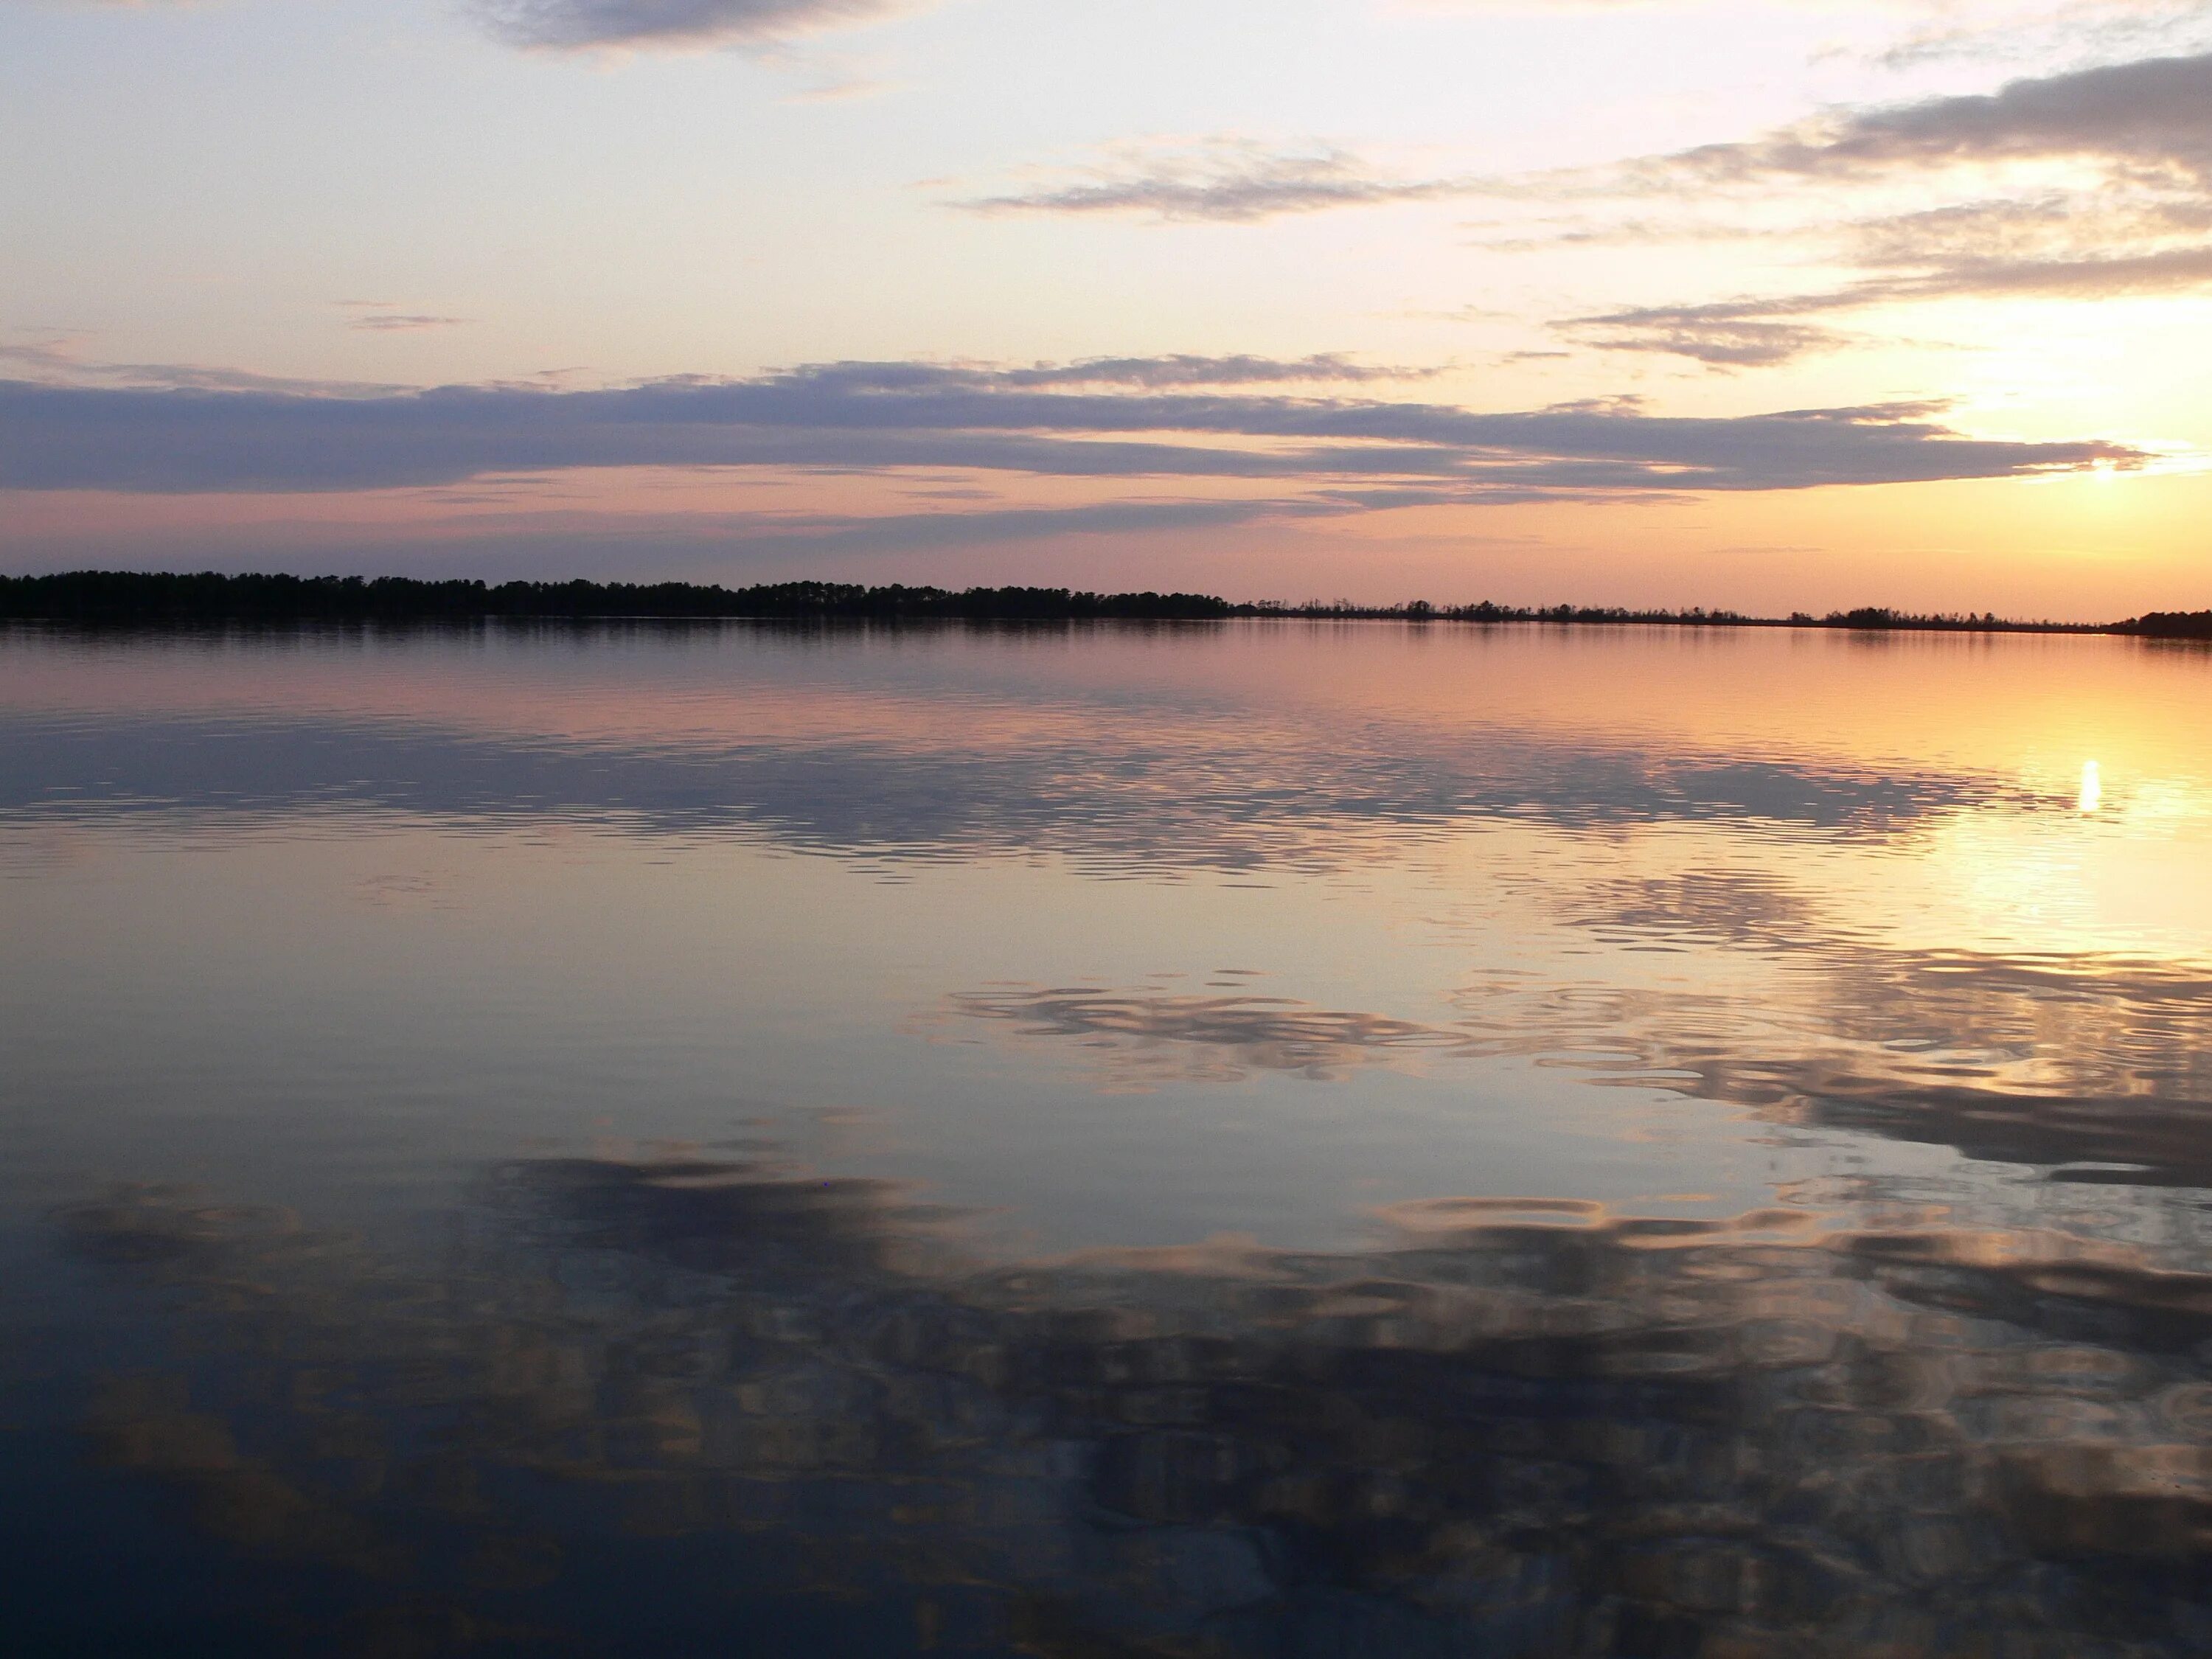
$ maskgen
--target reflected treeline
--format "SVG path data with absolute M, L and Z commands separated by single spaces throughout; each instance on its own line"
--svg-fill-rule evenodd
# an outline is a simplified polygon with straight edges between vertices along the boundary
M 2126 1246 L 2030 1231 L 1975 1232 L 1868 1193 L 1846 1224 L 1790 1206 L 1721 1223 L 1622 1219 L 1574 1201 L 1449 1200 L 1397 1210 L 1370 1249 L 1297 1254 L 1232 1243 L 1012 1264 L 963 1259 L 960 1221 L 890 1182 L 815 1177 L 765 1163 L 532 1160 L 499 1170 L 433 1264 L 162 1188 L 118 1191 L 61 1218 L 77 1250 L 161 1297 L 173 1357 L 99 1388 L 82 1419 L 94 1457 L 173 1495 L 211 1583 L 255 1568 L 254 1623 L 307 1651 L 827 1652 L 1201 1656 L 2148 1656 L 2203 1651 L 2212 1639 L 2212 1278 Z
M 1371 855 L 1378 835 L 1396 842 L 1484 820 L 1515 819 L 1577 828 L 1677 822 L 1744 822 L 1853 835 L 1894 834 L 1974 805 L 2038 805 L 2010 786 L 1960 773 L 1883 773 L 1800 756 L 1731 759 L 1493 731 L 1334 732 L 1331 744 L 1288 751 L 1283 737 L 1231 716 L 1192 724 L 1136 719 L 1104 706 L 1069 711 L 1051 730 L 1004 742 L 952 734 L 730 738 L 713 744 L 597 743 L 548 734 L 486 735 L 410 722 L 356 721 L 271 708 L 232 720 L 139 713 L 78 718 L 0 713 L 0 817 L 68 822 L 274 823 L 336 811 L 396 811 L 474 829 L 561 823 L 658 834 L 764 833 L 803 850 L 927 860 L 1047 852 L 1110 872 L 1340 866 Z

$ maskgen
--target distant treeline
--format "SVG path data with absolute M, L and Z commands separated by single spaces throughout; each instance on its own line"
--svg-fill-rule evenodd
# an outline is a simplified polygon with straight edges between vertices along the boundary
M 2121 625 L 2115 630 L 2153 637 L 2203 640 L 2212 640 L 2212 610 L 2192 612 L 2151 612 Z
M 1914 614 L 1881 606 L 1776 619 L 1699 607 L 1674 611 L 1581 606 L 1439 605 L 1421 599 L 1394 605 L 1362 605 L 1348 600 L 1237 603 L 1202 593 L 1109 592 L 1025 586 L 946 588 L 797 581 L 732 589 L 713 585 L 452 580 L 356 577 L 81 571 L 0 579 L 0 619 L 52 621 L 102 626 L 153 627 L 222 623 L 459 623 L 489 619 L 716 618 L 839 622 L 966 621 L 975 622 L 1208 621 L 1256 617 L 1463 623 L 1816 628 L 1887 631 L 2113 633 L 2212 641 L 2212 612 L 2154 612 L 2122 623 L 2095 624 L 2010 620 L 1989 613 Z
M 511 581 L 490 586 L 480 580 L 201 574 L 182 574 L 87 571 L 0 580 L 0 617 L 104 623 L 294 622 L 428 622 L 503 618 L 739 618 L 1048 621 L 1213 619 L 1231 617 L 1237 608 L 1218 598 L 1185 593 L 1100 593 L 1041 587 L 976 588 L 957 592 L 933 587 L 799 581 L 732 589 L 713 585 Z

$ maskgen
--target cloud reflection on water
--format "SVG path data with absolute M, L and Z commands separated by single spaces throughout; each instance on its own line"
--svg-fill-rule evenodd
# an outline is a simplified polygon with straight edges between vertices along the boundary
M 743 626 L 437 638 L 162 641 L 143 647 L 16 630 L 6 639 L 19 696 L 0 700 L 0 815 L 93 822 L 139 815 L 175 823 L 277 824 L 304 811 L 380 811 L 482 829 L 548 823 L 647 835 L 763 833 L 810 852 L 923 861 L 1047 854 L 1110 873 L 1343 866 L 1471 824 L 1504 820 L 1578 830 L 1703 822 L 1881 837 L 1985 805 L 2016 813 L 2075 809 L 2074 779 L 2042 788 L 1954 755 L 1915 762 L 1805 743 L 1786 727 L 1752 733 L 1724 729 L 1742 697 L 1765 686 L 1766 641 L 1742 659 L 1703 640 L 1653 659 L 1648 641 L 1615 641 L 1620 663 L 1582 641 L 1455 633 L 1426 647 L 1418 635 L 1231 628 L 1008 636 L 981 629 L 901 644 Z M 1686 711 L 1721 725 L 1711 732 L 1647 729 L 1632 716 L 1655 696 L 1645 670 L 1679 679 Z M 1857 721 L 1868 711 L 1822 705 L 1808 717 Z M 1402 698 L 1369 682 L 1384 668 L 1401 675 Z
M 1249 1068 L 1297 1073 L 1318 1080 L 1340 1079 L 1352 1069 L 1407 1049 L 1465 1050 L 1465 1034 L 1380 1014 L 1316 1008 L 1291 999 L 1261 996 L 1197 996 L 1155 992 L 1121 994 L 1100 987 L 957 993 L 946 1004 L 951 1014 L 1011 1024 L 1020 1036 L 1066 1037 L 1107 1048 L 1115 1077 L 1133 1084 L 1152 1073 L 1197 1081 L 1235 1081 Z
M 137 817 L 185 829 L 207 817 L 275 827 L 305 811 L 372 811 L 488 828 L 551 823 L 659 836 L 759 832 L 805 851 L 923 861 L 1054 854 L 1101 872 L 1339 866 L 1366 857 L 1378 832 L 1401 841 L 1487 819 L 1516 818 L 1573 827 L 1745 819 L 1832 832 L 1891 832 L 2013 790 L 1969 775 L 1891 776 L 1790 757 L 1722 762 L 1487 732 L 1444 748 L 1398 744 L 1389 732 L 1356 748 L 1293 756 L 1246 744 L 1229 728 L 1170 744 L 1143 729 L 1098 727 L 1004 749 L 962 739 L 920 750 L 902 742 L 743 742 L 721 750 L 575 746 L 554 738 L 496 742 L 457 731 L 265 717 L 231 724 L 146 714 L 95 721 L 10 719 L 0 731 L 0 813 L 80 822 Z
M 1600 933 L 1695 942 L 1764 959 L 1761 1002 L 1656 989 L 1540 993 L 1535 1000 L 1477 1001 L 1500 1040 L 1609 1041 L 1635 1056 L 1622 1073 L 1664 1074 L 1668 1087 L 1796 1121 L 1951 1145 L 1973 1157 L 2036 1165 L 2092 1165 L 2074 1177 L 2156 1185 L 2212 1186 L 2212 1061 L 2202 1037 L 2212 1018 L 2212 969 L 2200 963 L 2097 953 L 1909 949 L 1830 921 L 1808 896 L 1768 883 L 1695 876 L 1622 884 L 1596 896 L 1579 921 Z
M 1152 988 L 1026 988 L 952 994 L 948 1015 L 1007 1027 L 1018 1038 L 1072 1041 L 1115 1086 L 1236 1082 L 1257 1071 L 1339 1080 L 1361 1066 L 1517 1056 L 1586 1072 L 1594 1082 L 1647 1087 L 1747 1108 L 1759 1118 L 1949 1146 L 1975 1158 L 2046 1167 L 2065 1180 L 2212 1188 L 2212 971 L 2194 964 L 2087 954 L 1909 951 L 1830 925 L 1809 895 L 1765 874 L 1692 871 L 1589 890 L 1569 920 L 1611 945 L 1748 954 L 1761 970 L 1748 985 L 1634 985 L 1528 970 L 1490 970 L 1459 988 L 1447 1017 L 1430 1022 L 1257 994 L 1196 996 Z
M 1767 1117 L 1952 1145 L 1983 1158 L 2067 1167 L 2077 1179 L 2212 1185 L 2201 1128 L 2212 1101 L 2212 964 L 2111 951 L 1919 944 L 1899 935 L 1899 905 L 1863 878 L 1840 887 L 1812 847 L 1887 848 L 1921 861 L 1948 828 L 2080 820 L 2080 787 L 1923 761 L 1855 759 L 1837 744 L 1746 754 L 1622 728 L 1579 690 L 1590 642 L 1501 635 L 1517 681 L 1455 680 L 1492 647 L 1473 637 L 1313 631 L 1103 635 L 1090 643 L 960 632 L 885 646 L 779 631 L 612 629 L 520 641 L 508 663 L 465 639 L 392 646 L 403 674 L 344 641 L 162 642 L 147 651 L 23 634 L 33 695 L 0 718 L 0 822 L 342 830 L 367 811 L 475 832 L 550 823 L 658 837 L 738 835 L 884 867 L 1054 856 L 1087 873 L 1154 879 L 1200 872 L 1361 871 L 1470 833 L 1531 827 L 1559 839 L 1513 846 L 1474 871 L 1488 905 L 1510 892 L 1605 955 L 1471 971 L 1447 1007 L 1336 1008 L 1257 985 L 1220 997 L 1106 984 L 945 993 L 956 1017 L 1080 1044 L 1112 1087 L 1234 1080 L 1256 1070 L 1337 1079 L 1365 1066 L 1522 1056 L 1748 1108 Z M 1682 678 L 1682 701 L 1727 702 L 1766 659 L 1689 636 L 1674 655 L 1636 639 L 1634 662 Z M 1656 872 L 1620 874 L 1621 836 L 1673 830 L 1740 836 L 1687 844 Z M 1344 669 L 1377 653 L 1406 678 L 1383 696 Z M 1265 695 L 1304 674 L 1328 682 L 1309 705 Z M 1622 964 L 1673 952 L 1685 973 L 1641 980 Z M 286 704 L 253 674 L 298 673 L 301 697 Z M 1977 880 L 2002 866 L 1997 845 L 1966 854 Z M 1257 679 L 1207 678 L 1250 657 Z M 1122 655 L 1158 674 L 1119 673 Z
M 1304 1658 L 1310 1654 L 2141 1656 L 2212 1646 L 2209 958 L 2185 907 L 2201 902 L 2202 685 L 2146 655 L 1749 641 L 1339 631 L 813 640 L 732 629 L 447 641 L 70 647 L 10 637 L 0 659 L 0 841 L 35 951 L 0 988 L 30 1012 L 28 1140 L 100 1337 L 124 1358 L 45 1376 L 125 1508 L 158 1490 L 190 1528 L 131 1524 L 73 1559 L 161 1559 L 155 1601 L 109 1613 L 120 1647 L 219 1627 L 274 1650 L 725 1652 L 737 1630 L 777 1650 Z M 882 1133 L 812 1156 L 496 1158 L 605 1122 L 770 1145 L 823 1101 L 869 1103 Z M 86 1198 L 82 1174 L 152 1145 L 220 1188 L 330 1205 L 362 1231 L 156 1185 Z M 2027 701 L 2057 665 L 2120 714 L 2084 735 Z M 1054 1255 L 1019 1239 L 1185 1241 L 1234 1224 L 1268 1237 Z M 208 1017 L 210 1005 L 298 1012 L 295 1047 Z M 139 1048 L 75 1022 L 110 997 L 147 1017 Z M 2082 753 L 2101 757 L 2099 811 L 2081 811 Z
M 1720 1222 L 1641 1221 L 1571 1200 L 1454 1200 L 1397 1208 L 1367 1249 L 1292 1253 L 1237 1243 L 1002 1263 L 962 1259 L 957 1224 L 896 1184 L 681 1158 L 529 1161 L 500 1169 L 443 1260 L 427 1264 L 167 1189 L 122 1190 L 62 1216 L 76 1249 L 164 1290 L 175 1358 L 89 1401 L 84 1433 L 106 1467 L 177 1492 L 213 1562 L 275 1559 L 337 1568 L 258 1616 L 313 1632 L 410 1631 L 416 1652 L 453 1652 L 504 1628 L 525 1594 L 541 1622 L 522 1649 L 687 1651 L 744 1598 L 762 1633 L 869 1638 L 873 1651 L 1191 1654 L 2112 1653 L 2179 1652 L 2212 1635 L 2211 1279 L 2117 1242 L 1948 1231 L 1875 1193 L 1845 1218 L 1789 1206 Z M 634 1543 L 726 1574 L 719 1591 L 641 1613 Z

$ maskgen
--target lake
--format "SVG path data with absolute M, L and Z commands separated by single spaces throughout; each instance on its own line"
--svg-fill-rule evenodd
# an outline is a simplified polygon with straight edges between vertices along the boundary
M 732 623 L 212 635 L 0 634 L 0 1534 L 8 1650 L 22 1654 L 1395 1656 L 2174 1655 L 2212 1649 L 2212 652 L 2120 639 L 1257 622 L 1127 628 L 795 629 Z

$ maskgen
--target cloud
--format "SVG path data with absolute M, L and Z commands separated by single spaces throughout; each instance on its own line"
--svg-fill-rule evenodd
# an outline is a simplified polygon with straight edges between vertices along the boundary
M 1434 368 L 1355 364 L 1342 354 L 1325 353 L 1288 361 L 1241 354 L 1225 356 L 1182 354 L 1139 358 L 1093 358 L 1060 365 L 1040 364 L 1031 368 L 985 371 L 981 380 L 1013 386 L 1125 385 L 1156 387 L 1314 382 L 1368 382 L 1428 378 L 1440 372 Z
M 1924 404 L 1805 410 L 1729 417 L 1665 417 L 1607 404 L 1498 413 L 1410 399 L 1156 387 L 1144 376 L 1208 359 L 1119 359 L 1110 389 L 1067 390 L 1036 377 L 1103 374 L 1099 364 L 1006 369 L 904 362 L 829 363 L 738 380 L 690 377 L 581 392 L 509 385 L 461 385 L 382 393 L 0 381 L 0 488 L 179 493 L 340 491 L 449 484 L 488 476 L 586 468 L 957 468 L 1066 477 L 1265 480 L 1305 489 L 1310 510 L 1571 496 L 1580 498 L 2013 477 L 2147 463 L 2146 453 L 2112 441 L 2031 442 L 1972 437 L 1940 423 Z
M 873 20 L 899 9 L 896 0 L 475 0 L 471 9 L 495 37 L 524 47 L 574 50 L 608 46 L 667 46 L 769 43 L 797 35 Z
M 462 325 L 469 319 L 455 317 L 416 313 L 376 312 L 354 318 L 347 325 L 352 329 L 370 331 L 422 331 Z
M 2021 294 L 2098 298 L 2198 289 L 2212 283 L 2212 244 L 2144 253 L 2065 259 L 2021 260 L 1964 260 L 1941 272 L 1892 285 L 1899 294 L 1909 296 Z
M 1345 207 L 1437 199 L 1469 191 L 1473 182 L 1461 178 L 1394 179 L 1376 173 L 1358 157 L 1333 147 L 1274 150 L 1250 141 L 1215 139 L 1188 148 L 1168 150 L 1141 149 L 1100 167 L 1077 169 L 1071 179 L 1036 189 L 963 200 L 951 204 L 981 214 L 1151 214 L 1161 221 L 1243 223 Z
M 1840 112 L 1747 142 L 1720 143 L 1626 165 L 1606 188 L 1644 193 L 1763 179 L 1847 179 L 1975 162 L 2084 158 L 2161 174 L 2198 188 L 2212 177 L 2212 55 L 2149 59 L 2014 82 L 1995 93 Z M 1098 164 L 1066 169 L 1038 186 L 961 199 L 951 204 L 981 214 L 1146 214 L 1162 221 L 1243 223 L 1334 209 L 1481 195 L 1512 196 L 1570 189 L 1560 179 L 1516 183 L 1464 173 L 1395 177 L 1336 145 L 1269 146 L 1247 138 L 1211 138 L 1187 145 L 1134 145 Z
M 1665 158 L 1646 169 L 1651 174 L 1720 179 L 1784 177 L 1853 178 L 1888 172 L 1980 162 L 2081 158 L 2166 172 L 2201 185 L 2212 178 L 2212 54 L 2142 60 L 2012 82 L 1991 94 L 1937 98 L 1905 105 L 1851 112 L 1748 143 L 1712 144 Z
M 462 0 L 463 9 L 495 37 L 514 46 L 535 49 L 678 48 L 728 45 L 773 46 L 796 37 L 866 23 L 923 4 L 927 0 Z M 842 82 L 801 96 L 858 96 L 875 88 Z M 155 0 L 78 0 L 82 3 L 119 9 L 152 3 Z M 183 9 L 192 0 L 166 0 L 173 9 Z
M 1921 275 L 1869 280 L 1822 292 L 1632 309 L 1571 320 L 1561 327 L 1572 336 L 1609 349 L 1658 352 L 1685 356 L 1717 367 L 1762 367 L 1845 345 L 1852 337 L 1802 319 L 1885 305 L 1954 299 L 2038 298 L 2102 299 L 2131 295 L 2192 293 L 2212 288 L 2212 245 L 2195 245 L 2143 253 L 2058 258 L 1964 258 Z
M 1841 187 L 1925 180 L 1940 189 L 1960 168 L 2045 161 L 2092 170 L 2021 196 L 1984 196 L 1849 222 L 1826 234 L 1835 263 L 1862 274 L 1820 289 L 1628 307 L 1556 324 L 1569 338 L 1612 349 L 1667 353 L 1728 368 L 1771 366 L 1854 341 L 1819 319 L 1880 307 L 1960 299 L 2105 299 L 2124 295 L 2193 294 L 2212 284 L 2212 55 L 2151 59 L 2014 82 L 1994 93 L 1839 113 L 1746 143 L 1721 144 L 1628 164 L 1613 181 L 1625 193 L 1735 191 L 1764 180 Z M 1706 222 L 1672 228 L 1635 219 L 1608 228 L 1572 224 L 1550 241 L 1699 240 L 1717 234 Z M 1802 223 L 1731 232 L 1746 239 L 1800 242 L 1824 232 Z
M 1716 368 L 1768 367 L 1844 345 L 1848 337 L 1815 325 L 1778 320 L 1796 310 L 1815 311 L 1831 308 L 1828 296 L 1794 297 L 1771 301 L 1744 300 L 1681 306 L 1643 307 L 1577 319 L 1563 325 L 1565 332 L 1607 349 L 1661 353 L 1685 356 Z
M 887 392 L 961 386 L 980 390 L 1109 386 L 1164 388 L 1316 383 L 1367 383 L 1431 378 L 1441 371 L 1434 368 L 1359 364 L 1342 353 L 1317 353 L 1292 360 L 1242 354 L 1222 356 L 1188 354 L 1087 358 L 1064 363 L 1037 362 L 1028 366 L 922 362 L 848 362 L 813 368 L 801 372 L 852 388 Z
M 1961 16 L 1957 7 L 1942 7 L 1936 17 L 1874 56 L 1875 64 L 1893 70 L 1949 59 L 2045 59 L 2094 55 L 2107 58 L 2141 57 L 2200 49 L 2211 21 L 2201 0 L 2073 0 L 2068 3 L 2024 11 L 2015 5 L 2001 5 L 1990 15 Z
M 1848 254 L 1856 264 L 1870 268 L 1924 268 L 1963 261 L 2109 255 L 2118 248 L 2148 249 L 2212 231 L 2212 200 L 2197 195 L 2107 187 L 2090 191 L 2051 191 L 2034 196 L 1975 199 L 1856 221 L 1844 227 Z
M 362 331 L 394 332 L 424 331 L 463 325 L 471 319 L 442 314 L 404 312 L 392 301 L 381 300 L 343 299 L 333 302 L 339 310 L 355 313 L 347 323 L 348 327 Z
M 1842 263 L 1867 274 L 1812 291 L 1630 307 L 1554 325 L 1571 341 L 1608 349 L 1674 355 L 1722 369 L 1763 368 L 1855 344 L 1858 338 L 1822 319 L 1881 306 L 1959 298 L 2078 298 L 2196 292 L 2212 282 L 2212 55 L 2156 58 L 2015 81 L 1990 94 L 1838 112 L 1758 138 L 1629 162 L 1601 183 L 1541 180 L 1541 188 L 1645 197 L 1771 182 L 1875 183 L 1901 173 L 1942 176 L 1961 166 L 2021 161 L 2085 162 L 2104 173 L 2094 189 L 2049 190 L 2023 199 L 1985 198 L 1844 223 Z M 1466 175 L 1394 177 L 1336 147 L 1272 148 L 1248 140 L 1216 139 L 1180 148 L 1142 147 L 1031 189 L 970 198 L 953 204 L 980 213 L 1140 214 L 1162 221 L 1244 223 L 1338 208 L 1538 189 Z M 1493 249 L 1621 241 L 1837 239 L 1836 226 L 1661 225 L 1641 220 L 1617 226 L 1583 222 L 1539 238 L 1489 244 Z
M 13 365 L 46 384 L 116 385 L 226 392 L 264 392 L 335 397 L 397 394 L 409 389 L 395 384 L 286 377 L 206 365 L 116 363 L 88 360 L 80 353 L 81 337 L 65 336 L 35 341 L 0 343 L 0 365 Z

